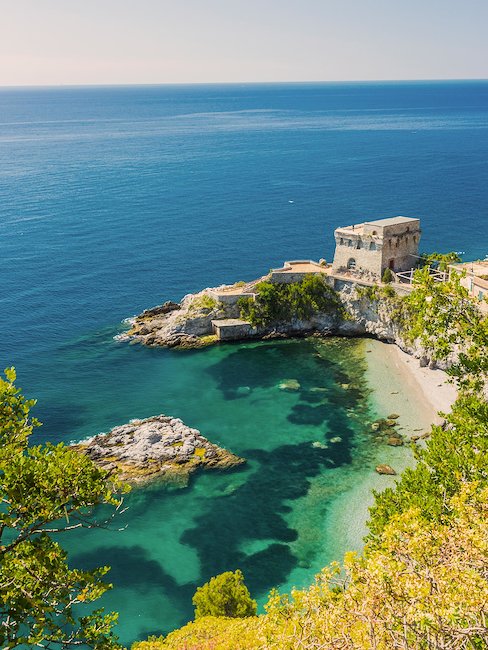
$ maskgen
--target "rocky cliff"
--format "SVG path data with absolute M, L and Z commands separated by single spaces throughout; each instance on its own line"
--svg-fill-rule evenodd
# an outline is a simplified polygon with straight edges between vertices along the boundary
M 367 291 L 353 280 L 334 283 L 346 316 L 337 310 L 331 313 L 316 313 L 308 320 L 291 319 L 286 322 L 277 323 L 270 327 L 255 327 L 251 337 L 265 339 L 289 336 L 302 336 L 314 333 L 325 335 L 356 336 L 369 336 L 398 345 L 403 350 L 420 360 L 421 365 L 446 368 L 452 363 L 453 357 L 438 363 L 432 361 L 429 354 L 418 344 L 407 343 L 404 339 L 398 321 L 393 317 L 396 307 L 395 300 L 377 291 Z M 212 328 L 212 320 L 239 318 L 238 296 L 231 294 L 236 299 L 220 301 L 214 297 L 224 295 L 225 290 L 233 290 L 229 287 L 206 288 L 199 293 L 186 295 L 180 303 L 169 302 L 144 312 L 133 319 L 131 328 L 125 336 L 147 345 L 188 348 L 202 347 L 216 341 Z M 247 285 L 246 291 L 252 290 L 252 285 Z

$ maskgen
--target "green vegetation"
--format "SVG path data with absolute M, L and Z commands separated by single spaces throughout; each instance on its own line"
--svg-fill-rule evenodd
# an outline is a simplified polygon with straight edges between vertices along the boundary
M 344 317 L 344 311 L 337 293 L 326 282 L 322 276 L 310 274 L 305 276 L 302 282 L 296 283 L 273 283 L 265 281 L 259 283 L 256 287 L 257 296 L 255 300 L 248 298 L 241 298 L 238 302 L 241 318 L 248 321 L 254 326 L 266 327 L 283 322 L 289 322 L 293 319 L 307 320 L 317 313 L 341 313 Z
M 190 305 L 190 309 L 195 311 L 200 310 L 206 310 L 210 311 L 217 308 L 219 304 L 217 300 L 208 294 L 204 294 L 206 293 L 200 295 L 193 299 Z
M 434 252 L 429 254 L 425 253 L 421 253 L 421 266 L 431 266 L 438 269 L 440 271 L 446 271 L 449 264 L 461 262 L 461 257 L 455 252 L 453 251 L 448 253 L 440 253 Z
M 433 426 L 431 430 L 431 436 L 425 448 L 415 448 L 417 464 L 414 468 L 407 468 L 394 488 L 389 488 L 375 495 L 375 504 L 371 510 L 371 516 L 369 524 L 372 539 L 378 539 L 387 524 L 399 514 L 414 508 L 418 509 L 422 518 L 429 522 L 447 522 L 451 516 L 450 499 L 459 493 L 463 484 L 469 482 L 474 482 L 481 488 L 488 487 L 488 404 L 482 395 L 468 394 L 463 392 L 453 406 L 451 413 L 446 416 L 447 427 Z
M 394 288 L 390 285 L 382 286 L 375 284 L 371 286 L 357 285 L 355 288 L 356 295 L 360 298 L 365 298 L 371 301 L 380 301 L 378 300 L 386 301 L 390 303 L 400 304 L 401 299 L 397 294 Z
M 114 648 L 118 646 L 111 630 L 116 620 L 116 614 L 104 614 L 102 609 L 78 617 L 79 606 L 96 600 L 112 587 L 101 580 L 109 569 L 104 567 L 88 572 L 69 567 L 66 551 L 53 539 L 58 533 L 93 525 L 93 509 L 101 503 L 117 507 L 122 502 L 113 495 L 114 486 L 107 472 L 100 470 L 86 457 L 62 445 L 27 446 L 33 429 L 41 424 L 29 414 L 36 401 L 25 399 L 15 385 L 15 370 L 11 368 L 5 371 L 5 379 L 0 378 L 0 496 L 2 503 L 0 514 L 0 646 L 4 648 L 29 647 L 64 648 L 76 645 L 93 648 Z
M 395 297 L 392 304 L 406 340 L 420 342 L 435 359 L 445 359 L 456 349 L 462 349 L 457 363 L 449 370 L 461 390 L 444 427 L 433 425 L 431 436 L 425 447 L 416 449 L 417 466 L 405 471 L 396 486 L 375 495 L 375 504 L 371 511 L 370 532 L 363 555 L 346 554 L 343 566 L 335 565 L 324 569 L 310 588 L 282 595 L 274 590 L 270 595 L 265 614 L 241 620 L 206 615 L 163 638 L 134 645 L 139 650 L 192 648 L 204 650 L 323 648 L 330 650 L 389 650 L 393 648 L 417 650 L 439 649 L 478 650 L 488 647 L 488 623 L 486 613 L 488 598 L 488 405 L 483 393 L 488 377 L 488 319 L 482 316 L 455 276 L 447 283 L 436 283 L 424 268 L 415 274 L 416 288 L 404 298 Z M 357 296 L 375 300 L 385 299 L 384 288 L 357 288 Z M 267 313 L 279 313 L 280 304 L 266 296 Z
M 394 278 L 393 274 L 390 268 L 389 269 L 388 267 L 384 269 L 381 280 L 384 284 L 388 284 L 392 282 Z
M 437 282 L 429 273 L 428 267 L 416 272 L 414 278 L 415 290 L 403 298 L 398 309 L 392 316 L 401 324 L 403 337 L 409 342 L 419 341 L 435 361 L 445 359 L 456 349 L 461 350 L 458 362 L 449 369 L 450 374 L 457 379 L 461 388 L 476 391 L 480 389 L 488 372 L 488 319 L 482 315 L 477 306 L 466 290 L 460 283 L 460 276 L 454 272 L 447 282 Z
M 191 601 L 195 607 L 195 619 L 207 616 L 221 616 L 233 618 L 243 618 L 256 615 L 257 607 L 256 601 L 252 599 L 248 590 L 244 583 L 244 578 L 240 569 L 233 572 L 225 572 L 213 578 L 202 586 L 198 588 Z

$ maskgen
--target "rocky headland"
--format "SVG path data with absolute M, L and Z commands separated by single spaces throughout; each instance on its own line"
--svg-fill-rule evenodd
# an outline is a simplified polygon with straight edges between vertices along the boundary
M 383 341 L 396 344 L 399 348 L 419 360 L 421 366 L 445 369 L 455 360 L 452 356 L 440 361 L 432 360 L 431 355 L 417 343 L 407 343 L 402 336 L 401 326 L 394 317 L 395 303 L 374 291 L 375 287 L 364 287 L 353 278 L 333 281 L 333 285 L 342 309 L 329 310 L 325 313 L 317 312 L 308 319 L 291 318 L 284 322 L 279 322 L 267 327 L 243 327 L 239 339 L 267 339 L 309 335 L 370 336 Z M 256 286 L 263 278 L 252 282 L 204 289 L 198 293 L 186 295 L 179 303 L 169 301 L 159 306 L 146 310 L 131 320 L 131 327 L 120 339 L 131 339 L 148 346 L 161 346 L 184 349 L 205 347 L 218 341 L 212 322 L 227 319 L 241 319 L 240 296 L 252 296 Z M 393 292 L 404 290 L 400 287 Z
M 245 460 L 210 442 L 196 429 L 188 427 L 180 419 L 162 415 L 158 415 L 147 419 L 133 420 L 127 424 L 115 427 L 110 432 L 98 435 L 88 440 L 72 446 L 76 450 L 87 455 L 100 467 L 117 473 L 122 481 L 133 484 L 141 484 L 156 479 L 185 486 L 192 472 L 200 468 L 211 469 L 228 469 L 243 464 Z

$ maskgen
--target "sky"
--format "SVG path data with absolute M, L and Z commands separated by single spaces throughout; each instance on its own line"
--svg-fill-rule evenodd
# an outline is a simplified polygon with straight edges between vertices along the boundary
M 19 85 L 253 82 L 488 78 L 488 0 L 0 0 L 0 86 Z

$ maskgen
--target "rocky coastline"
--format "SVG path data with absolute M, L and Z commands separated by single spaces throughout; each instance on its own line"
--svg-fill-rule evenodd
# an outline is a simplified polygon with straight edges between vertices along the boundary
M 188 427 L 179 419 L 164 415 L 160 415 L 149 418 L 132 420 L 127 424 L 115 427 L 107 433 L 97 435 L 86 441 L 71 446 L 76 450 L 87 455 L 100 467 L 117 474 L 122 481 L 131 484 L 142 484 L 156 480 L 183 486 L 187 485 L 190 475 L 198 469 L 216 469 L 223 470 L 233 468 L 243 464 L 245 460 L 212 443 L 196 429 Z
M 336 282 L 336 291 L 344 310 L 325 313 L 316 313 L 308 320 L 293 319 L 275 324 L 271 327 L 249 327 L 239 340 L 297 337 L 311 335 L 331 336 L 368 336 L 397 345 L 400 349 L 419 360 L 419 365 L 446 370 L 453 362 L 454 356 L 438 362 L 433 360 L 430 354 L 417 343 L 407 343 L 402 337 L 401 328 L 393 316 L 394 306 L 391 301 L 381 296 L 372 296 L 352 277 L 350 281 Z M 178 303 L 170 301 L 141 313 L 130 320 L 131 327 L 127 332 L 119 336 L 120 340 L 131 340 L 148 346 L 187 349 L 201 348 L 219 342 L 213 330 L 212 321 L 223 319 L 240 319 L 240 310 L 238 299 L 231 300 L 236 294 L 236 285 L 224 285 L 214 288 L 207 288 L 195 294 L 188 294 Z M 251 293 L 260 279 L 245 285 L 245 291 Z

